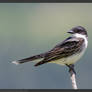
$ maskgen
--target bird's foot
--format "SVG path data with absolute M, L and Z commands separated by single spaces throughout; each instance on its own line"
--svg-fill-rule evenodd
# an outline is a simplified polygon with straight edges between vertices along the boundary
M 74 64 L 69 64 L 71 65 L 66 64 L 66 67 L 67 65 L 69 69 L 69 73 L 72 73 L 72 71 L 75 75 L 76 73 L 76 72 L 74 68 Z

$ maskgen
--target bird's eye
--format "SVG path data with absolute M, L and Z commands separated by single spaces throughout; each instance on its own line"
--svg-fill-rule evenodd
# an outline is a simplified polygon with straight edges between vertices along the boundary
M 83 30 L 78 29 L 77 28 L 76 33 L 79 33 Z

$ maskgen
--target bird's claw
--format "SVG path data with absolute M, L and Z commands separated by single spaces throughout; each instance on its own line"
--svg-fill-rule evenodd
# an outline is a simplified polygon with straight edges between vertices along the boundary
M 74 72 L 72 73 L 76 74 L 76 72 L 74 68 L 74 65 L 73 64 L 69 65 L 65 64 L 67 65 L 69 69 L 69 73 Z

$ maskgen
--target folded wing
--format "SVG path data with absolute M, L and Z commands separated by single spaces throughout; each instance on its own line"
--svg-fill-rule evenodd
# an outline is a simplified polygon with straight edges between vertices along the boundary
M 36 66 L 49 62 L 62 58 L 64 58 L 72 55 L 76 53 L 76 52 L 80 52 L 82 49 L 82 47 L 84 39 L 80 38 L 76 38 L 70 37 L 68 38 L 61 43 L 57 45 L 51 50 L 46 53 L 43 60 L 39 62 L 36 64 L 34 65 Z

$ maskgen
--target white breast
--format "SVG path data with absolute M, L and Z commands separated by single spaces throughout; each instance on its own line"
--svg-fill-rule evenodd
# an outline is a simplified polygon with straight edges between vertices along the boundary
M 76 37 L 85 39 L 84 40 L 84 42 L 86 49 L 88 45 L 88 43 L 87 39 L 89 39 L 84 35 L 76 33 L 76 34 L 73 35 Z

